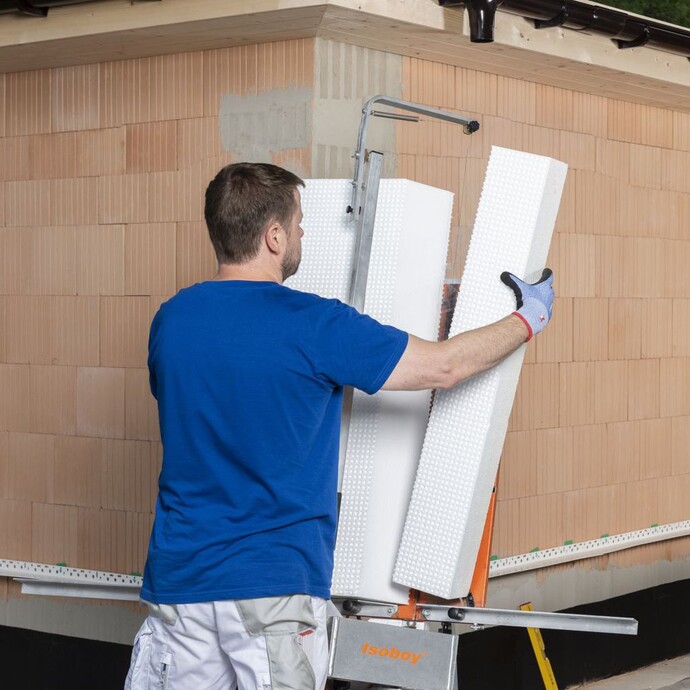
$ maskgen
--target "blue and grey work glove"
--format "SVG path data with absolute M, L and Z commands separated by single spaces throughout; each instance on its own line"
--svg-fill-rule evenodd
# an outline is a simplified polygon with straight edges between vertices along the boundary
M 514 313 L 523 320 L 528 329 L 527 342 L 545 327 L 551 318 L 553 306 L 554 294 L 552 285 L 553 281 L 553 274 L 551 269 L 546 268 L 542 273 L 540 280 L 533 284 L 526 283 L 509 272 L 503 272 L 500 277 L 503 283 L 512 289 L 515 294 L 518 309 Z

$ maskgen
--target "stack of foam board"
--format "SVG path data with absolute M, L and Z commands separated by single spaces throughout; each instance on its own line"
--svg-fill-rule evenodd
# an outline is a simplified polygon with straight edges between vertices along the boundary
M 394 572 L 394 582 L 448 599 L 466 596 L 469 589 L 524 353 L 522 347 L 498 366 L 448 391 L 439 391 L 435 399 L 426 435 Z M 500 272 L 507 270 L 530 281 L 538 279 L 545 264 L 567 169 L 565 164 L 545 157 L 494 147 L 489 162 L 467 258 L 451 330 L 452 335 L 486 325 L 507 315 L 514 309 L 514 293 L 499 282 Z
M 394 563 L 429 414 L 430 392 L 380 392 L 372 397 L 355 390 L 342 481 L 342 492 L 332 592 L 334 596 L 352 596 L 399 603 L 408 601 L 408 588 L 392 582 Z M 452 193 L 405 180 L 381 180 L 364 311 L 376 319 L 428 339 L 437 339 L 452 203 Z M 351 185 L 350 180 L 308 180 L 302 195 L 304 215 L 303 259 L 298 273 L 286 283 L 291 287 L 348 301 L 355 240 L 355 225 L 345 211 L 350 201 Z

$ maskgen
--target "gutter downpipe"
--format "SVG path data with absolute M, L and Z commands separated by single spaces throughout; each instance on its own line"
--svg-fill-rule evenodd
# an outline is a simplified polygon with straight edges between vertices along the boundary
M 437 0 L 442 7 L 465 6 L 468 10 L 471 42 L 483 43 L 492 42 L 496 9 L 516 14 L 532 21 L 537 29 L 559 26 L 578 31 L 592 32 L 607 35 L 621 49 L 638 47 L 646 45 L 690 58 L 690 29 L 671 26 L 649 18 L 633 16 L 624 11 L 602 6 L 588 4 L 573 0 Z

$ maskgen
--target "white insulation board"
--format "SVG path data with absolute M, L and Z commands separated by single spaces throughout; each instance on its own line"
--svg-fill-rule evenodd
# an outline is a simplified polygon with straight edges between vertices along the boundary
M 393 583 L 392 574 L 429 413 L 430 392 L 381 392 L 371 396 L 355 390 L 344 462 L 332 596 L 349 596 L 406 604 L 409 596 L 408 588 Z M 437 340 L 453 198 L 452 193 L 406 180 L 381 180 L 365 300 L 364 312 L 380 321 L 427 339 Z M 344 212 L 350 202 L 352 186 L 350 180 L 307 180 L 302 195 L 304 215 L 303 259 L 298 273 L 287 282 L 290 287 L 348 301 L 355 240 L 355 225 Z
M 525 350 L 524 345 L 498 366 L 451 389 L 436 393 L 394 571 L 394 582 L 447 599 L 465 597 L 469 591 Z M 515 310 L 515 299 L 512 291 L 499 281 L 500 274 L 507 270 L 531 282 L 538 279 L 545 264 L 567 171 L 567 165 L 552 159 L 493 146 L 488 165 L 450 333 L 455 335 L 499 320 Z

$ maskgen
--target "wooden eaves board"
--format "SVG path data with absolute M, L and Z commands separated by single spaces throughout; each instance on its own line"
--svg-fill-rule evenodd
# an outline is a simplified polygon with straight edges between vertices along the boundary
M 690 112 L 690 62 L 683 57 L 648 48 L 619 50 L 608 37 L 555 28 L 539 31 L 521 17 L 498 11 L 494 44 L 472 44 L 462 8 L 442 8 L 433 0 L 232 0 L 166 0 L 131 4 L 129 0 L 103 0 L 51 9 L 48 18 L 36 18 L 12 14 L 0 15 L 0 73 L 163 54 L 204 50 L 220 47 L 300 38 L 319 37 L 384 51 L 607 96 Z

